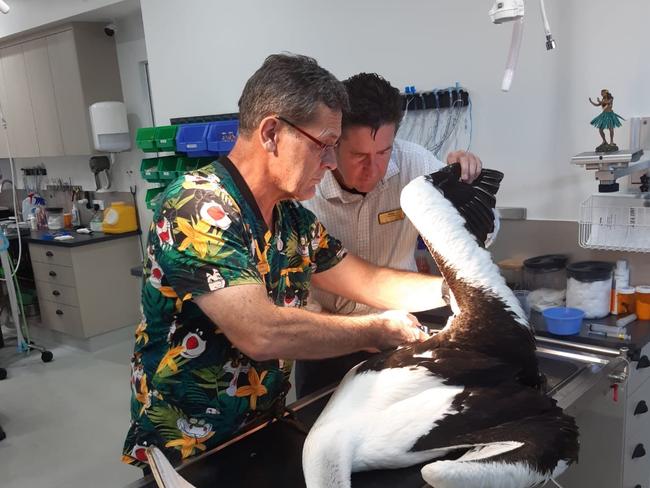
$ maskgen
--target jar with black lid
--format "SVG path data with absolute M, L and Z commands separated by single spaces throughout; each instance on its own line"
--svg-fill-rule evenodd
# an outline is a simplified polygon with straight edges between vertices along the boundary
M 609 315 L 610 309 L 612 282 L 614 263 L 599 261 L 584 261 L 570 264 L 567 268 L 567 307 L 577 308 L 585 311 L 585 319 L 602 318 Z
M 547 308 L 560 306 L 564 305 L 565 300 L 566 278 L 566 265 L 568 261 L 568 256 L 559 254 L 553 254 L 534 257 L 527 259 L 523 262 L 523 280 L 524 288 L 531 292 L 527 297 L 528 303 L 532 309 L 541 312 Z

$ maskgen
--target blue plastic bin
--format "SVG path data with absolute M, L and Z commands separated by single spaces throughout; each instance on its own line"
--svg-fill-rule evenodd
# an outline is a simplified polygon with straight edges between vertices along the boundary
M 191 124 L 181 125 L 177 131 L 176 142 L 176 151 L 186 153 L 190 157 L 199 157 L 212 155 L 213 153 L 208 150 L 207 143 L 207 136 L 210 125 L 209 123 L 199 123 L 195 124 Z
M 554 307 L 546 309 L 542 312 L 548 331 L 553 334 L 560 335 L 574 335 L 580 332 L 584 315 L 584 311 L 576 308 L 564 307 Z
M 235 143 L 238 133 L 239 120 L 234 119 L 230 120 L 211 122 L 207 137 L 208 145 L 208 149 L 213 152 L 222 154 L 230 152 Z

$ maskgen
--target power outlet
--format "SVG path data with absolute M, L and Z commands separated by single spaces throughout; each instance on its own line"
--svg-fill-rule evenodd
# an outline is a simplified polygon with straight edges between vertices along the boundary
M 105 208 L 105 202 L 102 200 L 92 200 L 92 204 L 94 205 L 98 205 L 98 206 L 100 210 L 104 210 Z

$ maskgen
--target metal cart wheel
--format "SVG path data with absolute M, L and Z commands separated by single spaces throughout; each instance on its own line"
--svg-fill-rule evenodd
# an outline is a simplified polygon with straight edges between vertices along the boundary
M 4 380 L 7 376 L 7 370 L 3 368 L 0 368 L 0 380 Z
M 47 363 L 53 360 L 53 354 L 51 351 L 43 350 L 41 354 L 41 358 L 43 362 Z

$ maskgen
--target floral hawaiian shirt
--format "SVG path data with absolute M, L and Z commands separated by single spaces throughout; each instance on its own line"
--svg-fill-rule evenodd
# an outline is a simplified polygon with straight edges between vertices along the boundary
M 263 283 L 275 305 L 300 307 L 306 304 L 312 273 L 327 270 L 339 262 L 346 253 L 339 241 L 330 236 L 312 213 L 293 200 L 277 203 L 274 213 L 274 229 L 267 228 L 249 188 L 233 164 L 226 157 L 172 182 L 164 193 L 149 233 L 142 291 L 142 320 L 136 331 L 131 380 L 131 422 L 123 452 L 123 462 L 143 467 L 146 461 L 145 447 L 156 444 L 174 464 L 209 449 L 231 436 L 262 412 L 268 411 L 286 392 L 291 364 L 280 360 L 257 362 L 240 352 L 191 299 L 230 286 Z

